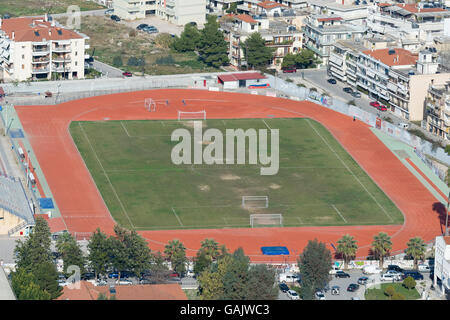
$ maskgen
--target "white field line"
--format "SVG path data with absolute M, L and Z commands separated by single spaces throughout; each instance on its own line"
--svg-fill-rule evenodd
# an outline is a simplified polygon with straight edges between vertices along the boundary
M 301 224 L 303 224 L 302 219 L 301 221 L 300 217 L 296 216 L 298 217 L 296 217 L 300 223 Z
M 162 126 L 166 127 L 164 126 L 166 126 L 162 120 L 161 122 Z
M 262 120 L 268 129 L 272 131 L 272 129 L 263 118 Z
M 109 184 L 121 207 L 129 222 L 133 229 L 135 228 L 125 208 L 116 191 L 111 182 L 109 177 L 104 168 L 98 156 L 89 139 L 84 129 L 79 121 L 79 125 L 93 153 L 101 167 L 104 174 L 107 179 Z
M 181 226 L 183 226 L 183 225 L 174 208 L 172 206 L 172 211 L 177 219 Z
M 346 223 L 348 223 L 341 213 L 340 212 L 336 207 L 337 206 L 333 205 L 332 206 L 334 209 L 338 214 L 344 221 Z
M 389 218 L 392 223 L 393 221 L 392 217 L 389 214 L 381 205 L 372 194 L 373 193 L 370 193 L 366 187 L 352 171 L 336 152 L 316 129 L 310 122 L 308 118 L 306 120 L 310 126 L 316 133 L 324 142 L 328 147 L 335 155 L 341 162 L 345 167 L 358 182 L 364 189 L 380 208 L 386 215 Z
M 121 125 L 128 137 L 132 137 L 131 136 L 124 125 L 122 121 L 120 121 L 120 123 Z

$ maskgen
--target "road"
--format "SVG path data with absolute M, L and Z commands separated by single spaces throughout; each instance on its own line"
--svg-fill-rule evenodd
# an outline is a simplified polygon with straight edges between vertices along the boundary
M 401 123 L 408 123 L 411 129 L 417 129 L 423 132 L 427 137 L 436 141 L 440 141 L 446 144 L 443 140 L 431 134 L 422 128 L 396 115 L 390 111 L 383 112 L 379 111 L 375 108 L 370 106 L 369 103 L 375 100 L 368 97 L 368 96 L 362 93 L 360 98 L 356 98 L 343 91 L 343 87 L 347 87 L 349 85 L 338 80 L 334 85 L 327 82 L 329 78 L 327 75 L 327 71 L 323 69 L 306 69 L 302 70 L 299 70 L 295 73 L 282 73 L 278 74 L 278 77 L 284 79 L 291 79 L 295 83 L 300 83 L 309 88 L 315 87 L 321 93 L 326 92 L 335 98 L 337 98 L 345 102 L 348 102 L 353 99 L 358 107 L 368 112 L 375 114 L 384 119 L 390 118 L 394 125 L 398 125 Z
M 98 71 L 102 73 L 105 76 L 109 78 L 123 78 L 122 72 L 123 71 L 119 69 L 99 61 L 94 60 L 93 63 L 93 68 Z

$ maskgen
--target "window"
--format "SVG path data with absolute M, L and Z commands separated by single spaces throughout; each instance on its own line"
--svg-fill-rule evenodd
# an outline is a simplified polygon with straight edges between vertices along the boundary
M 77 56 L 77 52 L 75 52 L 75 56 Z
M 24 64 L 22 64 L 22 69 L 24 69 Z
M 75 66 L 77 66 L 77 62 L 75 62 Z
M 24 59 L 24 54 L 22 54 L 22 59 Z

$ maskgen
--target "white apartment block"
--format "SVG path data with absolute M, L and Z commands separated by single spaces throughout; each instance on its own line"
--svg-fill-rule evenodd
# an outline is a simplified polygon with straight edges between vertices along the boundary
M 443 294 L 449 294 L 450 290 L 450 236 L 437 236 L 435 243 L 435 253 L 434 276 L 434 286 L 437 287 L 437 280 L 439 279 L 442 284 L 441 289 Z
M 125 20 L 129 20 L 142 19 L 149 16 L 157 16 L 172 23 L 179 25 L 184 25 L 190 22 L 195 22 L 198 24 L 203 24 L 206 22 L 207 0 L 144 0 L 114 0 L 113 2 L 114 14 Z
M 207 0 L 207 12 L 211 14 L 216 14 L 221 15 L 225 14 L 227 9 L 234 3 L 237 5 L 244 1 L 241 0 Z
M 429 132 L 446 140 L 450 140 L 450 79 L 444 84 L 440 85 L 436 85 L 432 84 L 429 88 L 425 103 L 426 103 L 426 128 Z
M 297 53 L 302 47 L 302 33 L 293 26 L 281 21 L 270 20 L 267 18 L 253 17 L 243 14 L 239 14 L 221 22 L 221 28 L 224 33 L 225 39 L 229 44 L 229 54 L 230 64 L 238 68 L 246 64 L 244 53 L 242 45 L 251 34 L 258 31 L 266 42 L 266 46 L 275 48 L 274 56 L 270 62 L 270 66 L 277 69 L 281 69 L 281 64 L 285 55 L 289 53 Z
M 305 18 L 303 27 L 304 37 L 304 46 L 313 51 L 314 51 L 317 57 L 321 59 L 321 65 L 327 65 L 330 54 L 333 51 L 334 45 L 338 40 L 354 40 L 361 39 L 367 33 L 367 27 L 360 25 L 356 25 L 343 21 L 342 17 L 335 15 L 310 15 Z
M 312 14 L 323 15 L 336 15 L 341 17 L 345 22 L 349 22 L 354 24 L 365 25 L 367 19 L 369 14 L 369 5 L 361 3 L 357 5 L 352 1 L 334 0 L 307 0 L 308 6 L 310 9 Z
M 86 44 L 87 36 L 68 29 L 55 25 L 55 22 L 49 22 L 46 17 L 36 18 L 26 18 L 0 19 L 0 70 L 3 74 L 2 77 L 4 81 L 19 81 L 43 79 L 83 79 L 85 67 L 85 50 L 90 46 Z

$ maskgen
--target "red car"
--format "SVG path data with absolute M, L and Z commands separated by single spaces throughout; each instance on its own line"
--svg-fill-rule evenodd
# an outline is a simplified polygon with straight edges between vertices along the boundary
M 377 108 L 380 106 L 380 103 L 375 101 L 371 101 L 373 102 L 370 102 L 370 105 Z
M 378 110 L 383 111 L 387 111 L 387 107 L 383 105 L 381 105 L 377 107 Z
M 286 67 L 284 68 L 283 69 L 283 73 L 294 73 L 296 72 L 296 68 L 294 67 Z
M 127 77 L 131 77 L 132 75 L 132 73 L 130 72 L 123 72 L 123 76 Z

